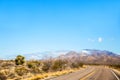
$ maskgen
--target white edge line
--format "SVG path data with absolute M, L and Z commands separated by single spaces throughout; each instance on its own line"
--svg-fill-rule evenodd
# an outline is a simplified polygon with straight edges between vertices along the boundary
M 118 80 L 120 80 L 116 74 L 111 70 L 111 71 L 113 74 L 117 79 Z

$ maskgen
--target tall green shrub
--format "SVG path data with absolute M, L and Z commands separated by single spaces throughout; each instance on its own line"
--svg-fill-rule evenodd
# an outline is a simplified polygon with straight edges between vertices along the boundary
M 18 65 L 23 65 L 25 62 L 25 57 L 21 55 L 18 55 L 15 60 L 15 64 Z

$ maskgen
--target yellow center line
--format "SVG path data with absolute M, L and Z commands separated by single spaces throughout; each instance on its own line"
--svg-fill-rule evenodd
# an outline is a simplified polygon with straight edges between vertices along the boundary
M 87 78 L 91 76 L 91 75 L 95 73 L 95 71 L 94 71 L 90 72 L 90 73 L 86 75 L 82 78 L 79 80 L 87 80 Z

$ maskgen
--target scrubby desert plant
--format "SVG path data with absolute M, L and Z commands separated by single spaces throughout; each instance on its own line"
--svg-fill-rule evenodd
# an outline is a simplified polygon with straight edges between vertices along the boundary
M 73 62 L 71 65 L 72 68 L 76 68 L 83 67 L 83 63 L 79 62 Z
M 7 76 L 2 72 L 0 72 L 0 80 L 7 80 Z
M 0 67 L 3 69 L 11 69 L 9 68 L 14 67 L 14 62 L 8 61 L 4 61 L 0 63 Z
M 10 80 L 11 79 L 16 78 L 18 76 L 13 72 L 11 73 L 7 76 Z
M 48 72 L 50 69 L 52 62 L 53 61 L 47 61 L 47 60 L 43 62 L 42 70 L 45 72 Z
M 25 62 L 25 57 L 20 55 L 18 55 L 15 60 L 15 64 L 18 65 L 23 65 Z
M 35 62 L 33 59 L 32 61 L 28 61 L 27 64 L 28 68 L 33 68 L 37 66 L 37 67 L 41 67 L 42 63 L 39 61 L 35 60 Z
M 15 73 L 16 71 L 17 75 L 21 76 L 25 75 L 30 71 L 24 66 L 19 66 L 15 68 Z
M 28 69 L 29 68 L 32 73 L 41 73 L 42 72 L 41 67 L 42 67 L 42 63 L 39 61 L 35 61 L 31 60 L 33 61 L 28 61 L 27 64 Z
M 112 67 L 120 69 L 120 64 L 111 64 L 110 67 Z
M 66 64 L 66 61 L 58 59 L 59 60 L 55 60 L 52 65 L 51 68 L 52 71 L 60 71 L 64 69 Z

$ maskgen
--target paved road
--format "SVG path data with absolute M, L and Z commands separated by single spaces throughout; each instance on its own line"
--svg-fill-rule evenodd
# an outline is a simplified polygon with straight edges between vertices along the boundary
M 96 69 L 93 73 L 88 76 L 87 76 L 84 78 L 80 80 L 120 80 L 119 78 L 111 69 L 103 67 L 100 67 L 96 68 Z
M 117 73 L 114 73 L 111 69 L 101 66 L 97 67 L 89 67 L 83 70 L 78 71 L 73 73 L 67 74 L 56 78 L 50 79 L 48 80 L 120 80 L 118 75 L 115 74 Z

